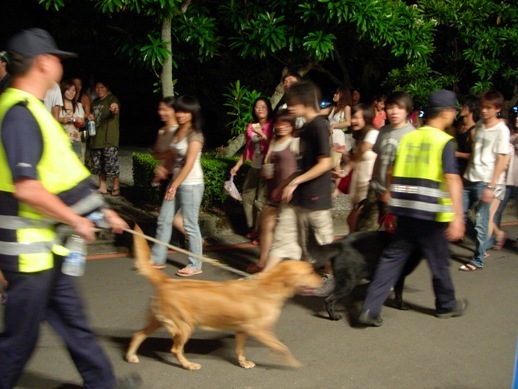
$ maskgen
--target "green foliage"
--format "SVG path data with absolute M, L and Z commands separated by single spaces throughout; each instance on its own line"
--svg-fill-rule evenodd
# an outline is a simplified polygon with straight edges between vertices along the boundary
M 39 4 L 44 6 L 44 7 L 48 12 L 51 8 L 55 11 L 57 11 L 64 6 L 64 0 L 38 0 L 38 2 Z
M 205 189 L 201 207 L 202 211 L 208 211 L 214 208 L 221 208 L 224 203 L 230 199 L 223 187 L 225 181 L 229 179 L 229 171 L 235 165 L 237 158 L 220 156 L 213 153 L 203 153 L 201 160 L 201 164 L 204 176 Z M 147 205 L 157 206 L 161 204 L 160 192 L 159 188 L 152 188 L 151 183 L 154 176 L 154 170 L 158 163 L 151 154 L 145 153 L 133 153 L 133 174 L 135 198 Z M 248 170 L 249 164 L 245 164 L 240 170 L 234 181 L 239 188 L 241 188 Z
M 228 88 L 228 93 L 224 93 L 225 101 L 224 106 L 228 107 L 229 109 L 227 113 L 231 119 L 227 125 L 231 130 L 232 135 L 235 136 L 245 131 L 247 125 L 253 121 L 252 112 L 252 106 L 255 100 L 261 96 L 260 92 L 256 90 L 250 90 L 245 86 L 241 86 L 240 80 L 235 81 L 237 82 L 231 84 Z
M 337 38 L 332 34 L 326 34 L 322 31 L 318 31 L 314 32 L 310 32 L 305 38 L 305 41 L 303 45 L 306 49 L 311 57 L 320 60 L 333 59 L 335 47 L 334 46 L 334 42 Z
M 239 21 L 239 33 L 230 38 L 231 43 L 230 48 L 237 51 L 241 57 L 265 58 L 270 53 L 274 53 L 286 46 L 288 27 L 284 24 L 285 16 L 276 16 L 275 13 L 265 12 L 257 13 L 254 18 L 247 18 L 246 23 Z
M 217 52 L 220 46 L 221 37 L 217 35 L 216 23 L 215 19 L 202 14 L 194 9 L 187 15 L 185 15 L 179 20 L 174 32 L 177 32 L 176 36 L 179 36 L 178 41 L 187 43 L 198 49 L 198 53 L 199 59 L 212 58 Z
M 416 63 L 412 64 L 408 64 L 401 68 L 397 68 L 390 71 L 384 84 L 395 90 L 403 90 L 407 92 L 412 96 L 416 107 L 424 106 L 428 99 L 430 92 L 439 89 L 453 89 L 453 87 L 459 80 L 454 76 L 447 76 L 436 73 L 431 69 L 429 65 L 421 63 Z
M 152 155 L 147 153 L 133 153 L 132 157 L 133 167 L 133 179 L 134 183 L 133 187 L 135 192 L 135 198 L 144 203 L 154 205 L 159 205 L 161 200 L 159 189 L 151 186 L 151 183 L 154 177 L 154 170 L 159 162 L 154 159 Z
M 202 209 L 206 211 L 210 210 L 212 208 L 221 208 L 224 202 L 230 199 L 230 198 L 224 189 L 224 182 L 229 179 L 229 170 L 235 165 L 237 158 L 221 156 L 211 153 L 207 153 L 202 156 L 201 163 L 204 174 L 205 189 L 202 204 Z M 241 188 L 246 174 L 248 171 L 249 164 L 245 164 L 239 171 L 234 180 L 237 186 Z

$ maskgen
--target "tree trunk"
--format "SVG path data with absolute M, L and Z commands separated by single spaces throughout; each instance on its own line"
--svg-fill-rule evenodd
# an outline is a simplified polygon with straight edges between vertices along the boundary
M 163 42 L 167 42 L 166 47 L 170 53 L 165 61 L 162 65 L 162 68 L 160 76 L 163 97 L 172 96 L 174 95 L 174 90 L 172 64 L 172 39 L 171 34 L 172 22 L 172 18 L 168 17 L 163 21 L 161 31 L 161 38 Z

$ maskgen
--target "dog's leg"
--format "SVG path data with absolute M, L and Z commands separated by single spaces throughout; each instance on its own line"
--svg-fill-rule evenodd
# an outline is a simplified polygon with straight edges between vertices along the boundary
M 139 360 L 136 354 L 136 352 L 141 344 L 150 334 L 156 330 L 161 327 L 161 323 L 158 321 L 154 315 L 150 315 L 149 324 L 143 329 L 135 333 L 132 338 L 130 345 L 126 354 L 126 360 L 131 363 L 139 363 Z
M 239 365 L 244 368 L 249 369 L 255 367 L 255 363 L 252 361 L 247 360 L 245 356 L 244 349 L 247 335 L 243 332 L 239 331 L 235 333 L 236 351 L 236 352 L 238 359 Z
M 168 328 L 171 326 L 167 325 L 166 328 L 172 333 L 174 343 L 171 352 L 182 366 L 184 368 L 188 370 L 193 371 L 201 369 L 201 365 L 191 362 L 185 357 L 184 352 L 184 346 L 189 339 L 192 333 L 192 329 L 186 324 L 182 324 L 176 328 Z
M 397 282 L 394 287 L 394 302 L 390 305 L 393 307 L 400 310 L 410 310 L 411 306 L 403 301 L 403 293 L 405 277 L 406 277 L 403 273 L 399 278 Z
M 278 340 L 274 334 L 266 330 L 262 329 L 257 329 L 257 331 L 250 332 L 250 336 L 251 335 L 259 341 L 269 347 L 273 350 L 281 354 L 289 365 L 293 367 L 299 367 L 303 365 L 300 362 L 294 358 L 287 346 L 283 344 L 280 340 Z
M 335 321 L 343 319 L 343 315 L 336 313 L 335 308 L 336 302 L 347 295 L 353 290 L 355 285 L 354 274 L 348 271 L 336 269 L 335 275 L 336 285 L 334 292 L 329 296 L 325 300 L 325 307 L 330 319 Z

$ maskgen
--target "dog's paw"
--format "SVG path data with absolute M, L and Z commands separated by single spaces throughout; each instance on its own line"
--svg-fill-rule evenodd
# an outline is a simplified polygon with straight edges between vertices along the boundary
M 129 355 L 126 355 L 126 359 L 129 363 L 133 363 L 135 364 L 139 363 L 139 359 L 136 354 L 131 355 L 127 354 Z
M 188 362 L 190 363 L 188 363 L 182 366 L 187 370 L 192 371 L 196 371 L 201 369 L 201 365 L 196 363 Z
M 240 366 L 246 369 L 250 369 L 255 367 L 256 366 L 254 362 L 253 361 L 245 360 L 240 360 L 239 362 Z
M 329 319 L 333 321 L 338 321 L 343 319 L 343 315 L 334 313 L 333 314 L 329 314 Z
M 299 368 L 303 366 L 303 364 L 297 360 L 293 358 L 292 357 L 288 363 L 289 365 L 290 366 L 294 368 Z
M 397 299 L 388 305 L 399 310 L 405 310 L 403 311 L 410 310 L 411 310 L 411 306 L 407 303 L 400 299 Z

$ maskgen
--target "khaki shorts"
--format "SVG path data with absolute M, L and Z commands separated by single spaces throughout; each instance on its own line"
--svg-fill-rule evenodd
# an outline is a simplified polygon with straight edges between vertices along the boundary
M 312 233 L 318 244 L 322 245 L 331 243 L 334 240 L 332 215 L 330 210 L 326 210 L 312 211 L 290 205 L 282 205 L 280 208 L 274 232 L 273 240 L 269 255 L 271 257 L 286 259 L 294 259 L 298 260 L 303 259 L 312 262 L 307 250 L 308 234 Z

